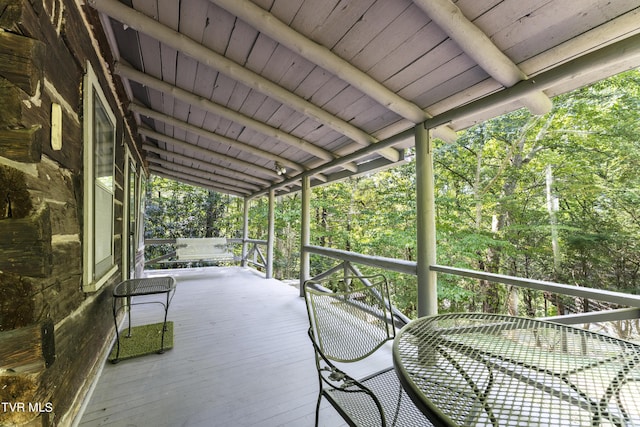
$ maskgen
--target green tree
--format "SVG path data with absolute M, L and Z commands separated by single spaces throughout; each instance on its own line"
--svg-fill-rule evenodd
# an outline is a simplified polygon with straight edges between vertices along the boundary
M 147 182 L 145 216 L 145 238 L 209 237 L 233 235 L 235 230 L 231 228 L 229 223 L 225 218 L 230 201 L 230 197 L 209 190 L 180 183 L 176 181 L 155 176 L 151 176 Z M 148 245 L 145 249 L 145 259 L 153 259 L 172 251 L 173 247 L 169 245 L 154 246 Z
M 640 258 L 637 241 L 640 234 L 640 120 L 640 71 L 632 70 L 570 94 L 555 97 L 553 111 L 541 117 L 533 116 L 523 109 L 462 131 L 456 144 L 436 141 L 435 154 L 438 263 L 490 272 L 637 293 Z M 311 203 L 311 244 L 406 260 L 416 260 L 415 165 L 409 152 L 407 162 L 394 168 L 314 188 Z M 155 237 L 208 235 L 241 236 L 243 200 L 180 187 L 166 180 L 152 180 L 146 213 L 153 218 L 146 228 Z M 559 299 L 551 295 L 441 274 L 438 281 L 441 310 L 497 311 L 534 316 L 551 314 L 569 307 L 578 311 L 597 302 Z M 275 276 L 281 278 L 295 278 L 299 276 L 300 202 L 299 193 L 276 198 Z M 416 278 L 384 271 L 390 279 L 396 304 L 408 314 L 415 313 Z M 267 197 L 251 201 L 249 236 L 266 240 L 268 227 Z M 334 266 L 336 261 L 312 256 L 312 275 Z
M 533 117 L 521 110 L 474 127 L 463 133 L 457 143 L 439 145 L 437 155 L 438 227 L 441 233 L 439 250 L 446 255 L 440 262 L 505 274 L 574 283 L 585 286 L 623 290 L 637 288 L 637 215 L 638 161 L 638 71 L 633 71 L 555 99 L 553 111 L 544 117 Z M 521 304 L 515 290 L 480 282 L 470 288 L 477 297 L 470 301 L 469 309 L 516 312 L 521 309 L 531 315 L 540 311 L 540 298 L 527 291 Z M 551 209 L 547 201 L 559 200 L 559 210 Z M 551 171 L 552 185 L 546 186 Z

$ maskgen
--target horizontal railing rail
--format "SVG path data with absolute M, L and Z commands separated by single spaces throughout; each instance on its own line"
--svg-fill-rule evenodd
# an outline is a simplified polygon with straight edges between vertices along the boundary
M 570 324 L 635 319 L 640 319 L 640 295 L 589 288 L 540 280 L 524 278 L 439 265 L 432 265 L 429 270 L 441 273 L 510 285 L 574 297 L 587 298 L 626 307 L 623 308 L 595 312 L 580 313 L 550 317 L 544 319 Z M 371 256 L 347 251 L 310 245 L 304 245 L 303 250 L 311 254 L 315 254 L 348 262 L 360 264 L 417 276 L 417 266 L 416 262 L 376 256 Z M 338 269 L 334 267 L 330 271 L 321 273 L 318 277 L 324 277 Z
M 392 271 L 413 275 L 417 275 L 417 263 L 409 261 L 383 257 L 366 255 L 347 251 L 310 245 L 307 245 L 302 248 L 307 252 L 324 256 L 343 260 L 359 264 L 377 267 Z
M 438 265 L 433 265 L 430 269 L 434 271 L 466 277 L 523 287 L 566 295 L 594 299 L 622 305 L 640 307 L 640 295 L 636 295 L 597 289 L 557 283 L 548 281 L 520 278 L 504 275 Z

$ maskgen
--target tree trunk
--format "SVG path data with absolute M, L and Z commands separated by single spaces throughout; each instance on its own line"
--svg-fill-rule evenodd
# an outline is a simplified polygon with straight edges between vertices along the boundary
M 556 213 L 558 209 L 558 199 L 552 194 L 553 182 L 553 175 L 552 166 L 548 164 L 546 172 L 546 184 L 547 206 L 549 217 L 551 230 L 552 246 L 554 265 L 554 279 L 557 279 L 560 266 L 560 256 L 558 239 L 557 218 Z
M 205 226 L 205 237 L 220 237 L 221 226 L 220 222 L 224 214 L 226 204 L 219 193 L 212 191 L 208 191 L 206 199 L 206 203 L 205 207 L 206 211 Z

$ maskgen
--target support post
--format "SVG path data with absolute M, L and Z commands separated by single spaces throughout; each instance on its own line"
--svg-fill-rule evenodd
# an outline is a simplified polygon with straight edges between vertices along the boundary
M 268 227 L 267 250 L 266 278 L 269 279 L 273 277 L 273 258 L 274 254 L 275 232 L 275 189 L 271 188 L 268 195 Z
M 310 260 L 309 253 L 304 248 L 310 244 L 310 200 L 311 196 L 310 177 L 306 175 L 302 177 L 301 206 L 301 234 L 300 279 L 300 296 L 304 296 L 304 282 L 310 278 Z
M 248 231 L 249 221 L 249 206 L 250 200 L 246 197 L 244 198 L 243 217 L 243 226 L 242 249 L 242 257 L 241 266 L 246 268 L 247 264 L 246 256 L 247 258 L 247 248 L 248 242 L 247 244 L 249 229 Z
M 430 270 L 430 266 L 436 264 L 436 240 L 434 182 L 433 157 L 432 144 L 429 130 L 425 129 L 424 124 L 417 124 L 415 128 L 416 170 L 416 177 L 417 233 L 417 264 L 418 298 L 418 316 L 423 316 L 437 314 L 438 309 L 437 290 L 437 273 Z

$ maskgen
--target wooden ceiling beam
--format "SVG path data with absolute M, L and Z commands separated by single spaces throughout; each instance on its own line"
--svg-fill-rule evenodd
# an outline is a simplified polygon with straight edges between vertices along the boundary
M 144 151 L 157 154 L 166 158 L 170 158 L 176 161 L 182 162 L 183 165 L 193 164 L 202 170 L 206 170 L 213 169 L 212 175 L 214 175 L 218 172 L 222 171 L 227 175 L 238 176 L 246 182 L 250 182 L 259 185 L 268 186 L 274 184 L 266 179 L 259 178 L 254 175 L 227 168 L 211 162 L 177 153 L 165 150 L 149 143 L 145 143 L 141 146 Z
M 444 112 L 425 122 L 424 126 L 428 129 L 434 127 L 476 114 L 499 105 L 503 105 L 531 93 L 550 88 L 572 78 L 578 78 L 602 68 L 606 68 L 618 63 L 623 63 L 635 57 L 634 64 L 640 62 L 640 34 L 637 34 L 576 58 L 536 75 L 534 79 L 519 82 L 511 87 L 464 105 Z
M 279 20 L 269 12 L 246 0 L 209 0 L 250 25 L 257 30 L 303 57 L 333 74 L 356 88 L 382 105 L 400 116 L 414 123 L 420 123 L 430 117 L 420 107 L 401 97 L 374 79 L 345 60 L 336 55 L 327 48 L 311 40 Z
M 316 175 L 317 173 L 326 172 L 329 168 L 337 166 L 341 163 L 351 161 L 355 159 L 361 158 L 375 151 L 374 146 L 368 146 L 360 149 L 359 151 L 348 154 L 338 159 L 336 159 L 329 164 L 316 170 L 305 171 L 301 175 L 293 177 L 279 183 L 273 184 L 270 188 L 276 189 L 288 185 L 293 185 L 305 176 L 311 177 Z M 397 145 L 400 142 L 405 140 L 413 136 L 415 132 L 415 127 L 411 128 L 396 134 L 377 143 L 386 147 Z M 269 189 L 265 189 L 258 193 L 251 196 L 253 197 L 265 193 Z M 362 165 L 363 170 L 367 169 L 366 165 Z M 327 179 L 331 181 L 330 176 L 327 174 Z M 388 167 L 391 165 L 387 165 L 384 167 Z
M 401 117 L 414 123 L 420 123 L 433 116 L 410 101 L 401 97 L 364 72 L 338 56 L 325 47 L 311 40 L 293 29 L 262 8 L 246 0 L 209 0 L 250 25 L 259 31 L 308 60 L 328 71 L 359 90 L 389 110 L 393 111 Z M 447 126 L 442 126 L 434 130 L 434 136 L 453 143 L 458 137 L 454 130 Z M 388 155 L 391 147 L 381 150 L 381 154 L 391 161 L 398 161 L 399 157 L 394 159 Z M 371 139 L 371 143 L 378 140 Z
M 162 93 L 170 95 L 190 105 L 193 105 L 205 111 L 247 127 L 259 133 L 275 139 L 283 143 L 306 152 L 323 160 L 331 160 L 336 157 L 334 154 L 309 142 L 237 112 L 198 95 L 175 86 L 137 70 L 123 63 L 119 62 L 114 65 L 114 72 L 120 76 L 137 82 L 142 85 Z
M 206 158 L 212 158 L 230 163 L 242 168 L 246 168 L 267 176 L 272 177 L 276 181 L 281 181 L 284 177 L 279 175 L 275 170 L 256 165 L 252 163 L 245 161 L 197 146 L 188 143 L 166 135 L 157 132 L 142 128 L 140 128 L 139 133 L 144 136 L 160 141 L 164 142 L 170 145 L 187 150 L 197 156 L 203 156 Z
M 256 181 L 265 186 L 272 185 L 273 182 L 257 178 L 255 175 L 250 175 L 220 166 L 213 163 L 203 162 L 198 159 L 193 157 L 183 156 L 184 159 L 193 162 L 197 162 L 211 166 L 220 171 L 226 171 L 223 173 L 217 173 L 217 176 L 225 175 L 232 179 L 237 179 L 233 176 L 243 176 L 245 180 Z M 154 139 L 159 139 L 165 135 L 143 127 L 138 129 L 140 136 L 147 137 Z M 146 144 L 145 149 L 161 154 L 179 155 L 177 153 L 169 152 L 158 147 L 153 147 Z M 202 151 L 203 147 L 196 147 L 201 155 L 215 156 L 215 152 L 207 150 L 206 152 Z M 328 178 L 319 172 L 312 175 L 319 181 L 326 182 Z M 245 163 L 245 167 L 256 169 L 252 163 Z M 281 176 L 281 179 L 289 178 L 286 174 Z M 180 140 L 174 140 L 170 142 L 175 142 Z M 347 168 L 344 170 L 348 171 L 351 169 Z
M 211 189 L 220 193 L 226 194 L 227 193 L 231 193 L 235 195 L 241 195 L 244 197 L 248 196 L 252 193 L 245 189 L 221 184 L 217 182 L 212 182 L 205 178 L 195 176 L 178 172 L 174 170 L 163 168 L 162 166 L 155 164 L 150 164 L 149 169 L 152 171 L 164 172 L 168 177 L 172 176 L 177 180 L 182 180 L 191 182 L 193 185 Z
M 527 75 L 496 46 L 482 30 L 465 17 L 461 10 L 451 0 L 412 0 L 419 7 L 453 40 L 459 45 L 462 50 L 493 78 L 505 87 L 510 87 L 517 83 L 528 79 Z M 527 94 L 519 100 L 534 114 L 541 115 L 550 111 L 552 107 L 552 102 L 541 90 Z
M 154 165 L 149 165 L 149 169 L 155 174 L 162 177 L 175 180 L 187 184 L 212 190 L 221 193 L 226 193 L 235 195 L 239 197 L 245 197 L 249 195 L 249 192 L 240 190 L 210 182 L 205 179 L 199 179 L 166 169 L 162 167 Z
M 376 138 L 369 134 L 273 82 L 223 56 L 201 44 L 122 3 L 117 0 L 103 0 L 99 1 L 91 0 L 90 5 L 98 11 L 105 14 L 131 28 L 143 33 L 217 71 L 243 84 L 252 89 L 264 94 L 334 130 L 339 133 L 348 137 L 359 145 L 366 146 L 377 142 Z M 400 157 L 399 151 L 390 146 L 380 150 L 380 154 L 392 161 L 398 161 Z
M 548 71 L 546 64 L 553 64 L 567 62 L 566 58 L 576 58 L 598 50 L 605 49 L 606 45 L 602 45 L 602 40 L 610 40 L 607 45 L 611 45 L 640 34 L 640 7 L 629 12 L 568 40 L 552 49 L 543 52 L 520 63 L 519 67 L 536 78 L 538 73 Z M 605 68 L 605 64 L 598 63 L 594 64 L 587 64 L 589 70 L 595 70 Z M 616 63 L 620 63 L 626 59 L 633 59 L 637 54 L 622 54 Z M 591 48 L 595 44 L 599 45 L 597 49 Z
M 211 141 L 216 141 L 222 144 L 250 154 L 259 157 L 279 163 L 288 168 L 300 171 L 306 170 L 304 167 L 283 157 L 234 140 L 188 123 L 171 116 L 153 110 L 134 103 L 129 105 L 129 110 L 136 113 L 172 126 L 180 128 L 188 132 Z
M 148 161 L 158 164 L 166 169 L 200 178 L 205 178 L 211 182 L 214 177 L 213 181 L 223 184 L 245 189 L 251 191 L 257 191 L 263 189 L 258 186 L 239 179 L 235 179 L 215 173 L 210 170 L 196 168 L 173 162 L 157 157 L 147 157 Z

